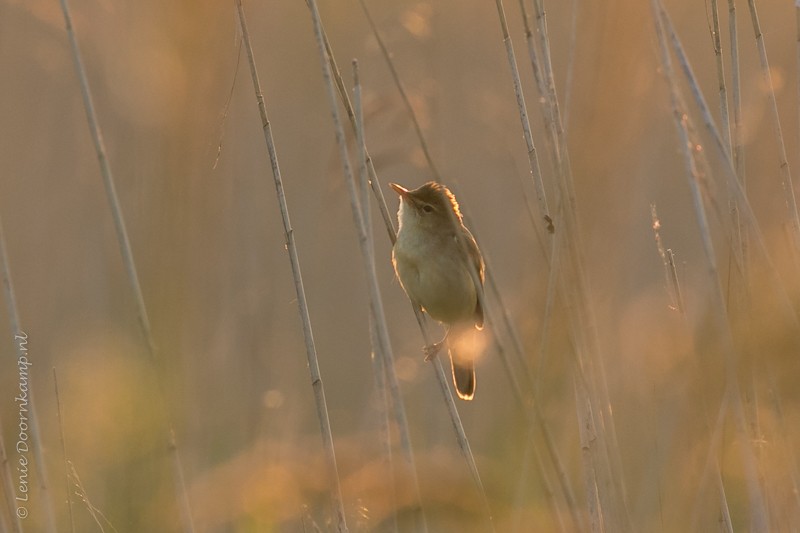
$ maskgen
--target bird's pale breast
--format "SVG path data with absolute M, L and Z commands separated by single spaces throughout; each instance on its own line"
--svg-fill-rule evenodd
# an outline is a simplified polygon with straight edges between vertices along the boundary
M 466 269 L 455 237 L 441 239 L 411 238 L 408 233 L 401 231 L 393 251 L 393 259 L 400 282 L 412 300 L 424 308 L 431 317 L 438 321 L 451 324 L 461 321 L 471 320 L 474 316 L 477 300 L 477 295 L 471 275 Z

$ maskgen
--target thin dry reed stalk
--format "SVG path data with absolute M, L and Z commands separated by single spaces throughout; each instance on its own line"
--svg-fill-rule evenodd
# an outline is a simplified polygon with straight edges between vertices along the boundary
M 264 98 L 257 72 L 252 47 L 241 0 L 237 0 L 236 4 L 242 33 L 242 39 L 246 50 L 271 166 L 285 234 L 302 325 L 311 380 L 326 459 L 327 474 L 330 487 L 332 504 L 336 514 L 336 529 L 341 533 L 348 531 L 345 515 L 335 454 L 335 450 L 325 396 L 307 304 L 297 250 L 282 181 L 278 160 Z
M 759 55 L 759 59 L 763 78 L 766 85 L 769 102 L 773 129 L 779 153 L 779 165 L 788 211 L 788 215 L 795 245 L 795 253 L 800 253 L 800 217 L 793 186 L 791 173 L 786 151 L 774 87 L 763 34 L 761 29 L 756 7 L 755 0 L 748 0 L 752 23 Z
M 398 423 L 401 428 L 401 438 L 407 463 L 406 466 L 415 502 L 413 510 L 414 530 L 427 531 L 427 523 L 422 505 L 414 456 L 409 434 L 407 418 L 400 394 L 399 386 L 394 369 L 394 358 L 376 272 L 376 262 L 372 237 L 371 225 L 366 219 L 369 214 L 368 198 L 366 185 L 367 175 L 366 148 L 360 97 L 360 82 L 358 78 L 357 62 L 354 61 L 354 74 L 356 79 L 355 108 L 355 118 L 359 174 L 360 178 L 357 184 L 346 163 L 345 171 L 352 209 L 365 269 L 367 273 L 371 315 L 377 336 L 378 352 L 383 359 L 383 367 L 390 389 Z M 341 132 L 341 138 L 345 139 L 342 124 L 337 121 L 336 126 Z M 336 98 L 331 91 L 332 105 L 336 106 Z M 347 154 L 346 146 L 342 154 Z
M 390 241 L 394 244 L 396 237 L 396 233 L 392 216 L 388 209 L 378 177 L 371 157 L 365 146 L 365 155 L 369 178 L 368 182 L 372 189 L 373 193 L 376 198 L 380 213 L 385 225 Z M 322 36 L 330 66 L 339 96 L 344 106 L 354 133 L 356 128 L 356 122 L 353 107 L 346 89 L 332 49 L 323 26 L 322 27 Z M 306 4 L 310 11 L 311 7 L 307 0 Z
M 718 463 L 716 466 L 716 478 L 720 499 L 720 530 L 726 533 L 733 533 L 733 528 L 726 493 L 719 465 Z
M 741 97 L 741 76 L 739 60 L 738 33 L 735 0 L 728 0 L 728 10 L 729 34 L 731 53 L 731 72 L 733 107 L 733 133 L 732 137 L 733 153 L 733 159 L 735 170 L 743 187 L 745 187 L 746 180 L 745 157 L 745 152 L 743 144 L 743 125 Z
M 134 297 L 139 324 L 145 341 L 152 365 L 156 368 L 158 360 L 157 351 L 141 289 L 125 223 L 116 190 L 112 173 L 106 152 L 86 73 L 68 6 L 67 0 L 60 0 L 67 34 L 69 40 L 91 136 L 98 159 L 99 165 L 114 223 L 116 235 L 131 291 Z M 177 505 L 180 513 L 182 527 L 185 532 L 193 532 L 194 528 L 182 464 L 173 426 L 160 373 L 156 372 L 158 384 L 160 406 L 166 414 L 167 434 L 167 450 L 172 463 Z
M 714 51 L 718 83 L 720 114 L 721 118 L 723 139 L 728 146 L 732 146 L 729 112 L 723 57 L 720 34 L 720 28 L 718 8 L 718 0 L 711 0 L 710 6 L 712 18 L 711 34 Z
M 554 229 L 543 180 L 537 152 L 532 136 L 524 94 L 512 42 L 509 31 L 502 0 L 496 0 L 496 6 L 500 22 L 504 45 L 506 49 L 507 57 L 512 76 L 513 85 L 524 138 L 526 143 L 529 165 L 536 192 L 541 215 L 548 233 L 553 233 Z
M 579 6 L 578 0 L 572 0 L 571 9 L 572 13 L 570 25 L 570 39 L 568 49 L 568 53 L 567 70 L 565 83 L 563 121 L 565 125 L 569 125 L 569 106 L 571 99 L 575 69 L 575 62 L 577 42 L 577 25 Z M 565 132 L 569 130 L 565 126 Z

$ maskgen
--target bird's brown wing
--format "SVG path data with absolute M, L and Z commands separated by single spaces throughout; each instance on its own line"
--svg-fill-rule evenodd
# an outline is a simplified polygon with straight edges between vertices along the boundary
M 485 274 L 485 267 L 481 252 L 474 237 L 466 227 L 462 226 L 466 236 L 466 241 L 468 245 L 468 250 L 470 258 L 480 279 L 481 286 L 476 288 L 479 292 L 483 290 L 483 286 Z M 474 319 L 475 317 L 475 324 L 478 329 L 482 329 L 484 322 L 484 312 L 481 303 L 481 299 L 477 297 Z

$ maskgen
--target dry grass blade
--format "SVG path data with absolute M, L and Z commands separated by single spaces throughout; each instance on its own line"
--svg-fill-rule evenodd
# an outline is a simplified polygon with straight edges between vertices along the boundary
M 75 494 L 84 505 L 101 532 L 105 533 L 106 530 L 104 524 L 108 526 L 113 532 L 118 533 L 118 531 L 108 519 L 102 511 L 93 504 L 90 500 L 78 474 L 73 464 L 68 461 L 69 473 L 75 487 Z
M 54 366 L 52 370 L 53 375 L 54 389 L 56 400 L 57 414 L 59 429 L 59 434 L 65 471 L 64 469 L 67 498 L 68 511 L 70 522 L 71 533 L 75 533 L 75 524 L 73 512 L 72 500 L 70 486 L 70 464 L 68 459 L 61 406 L 61 401 L 59 392 L 57 374 Z
M 246 49 L 260 115 L 282 217 L 287 245 L 302 324 L 308 362 L 314 396 L 326 457 L 326 463 L 331 490 L 332 503 L 336 513 L 337 530 L 341 533 L 348 531 L 342 498 L 340 484 L 323 383 L 321 377 L 302 278 L 301 270 L 292 228 L 271 128 L 266 109 L 265 100 L 261 89 L 241 0 L 237 0 L 238 15 L 242 31 L 242 38 Z

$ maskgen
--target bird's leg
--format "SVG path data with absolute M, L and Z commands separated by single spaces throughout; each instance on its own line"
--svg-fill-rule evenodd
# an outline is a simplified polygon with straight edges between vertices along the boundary
M 444 336 L 441 340 L 432 344 L 423 347 L 423 351 L 425 354 L 425 361 L 429 361 L 432 359 L 440 352 L 446 341 L 450 331 L 450 327 L 448 326 Z

